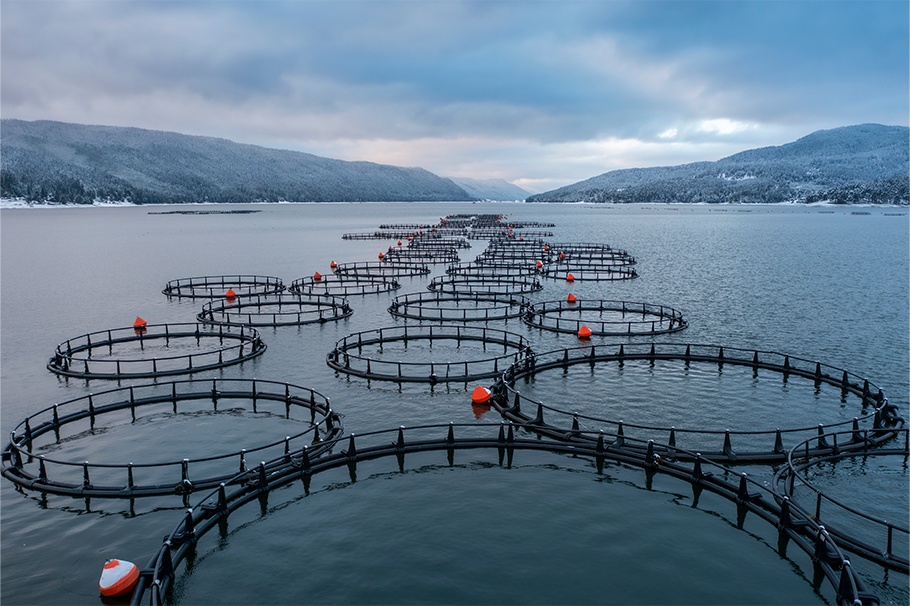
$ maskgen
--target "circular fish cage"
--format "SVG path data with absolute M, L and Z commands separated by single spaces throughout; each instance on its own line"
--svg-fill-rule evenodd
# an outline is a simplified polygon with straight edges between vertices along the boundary
M 906 462 L 910 449 L 907 429 L 901 429 L 890 443 L 880 444 L 870 440 L 868 431 L 858 434 L 852 430 L 820 434 L 794 446 L 788 453 L 786 465 L 778 469 L 774 477 L 773 488 L 781 497 L 805 511 L 814 511 L 813 519 L 824 526 L 840 545 L 884 566 L 906 573 L 910 570 L 910 530 L 905 523 L 894 522 L 906 513 L 906 503 L 902 506 L 897 503 L 888 512 L 868 513 L 877 506 L 886 507 L 863 498 L 863 487 L 852 484 L 844 496 L 829 494 L 813 484 L 808 473 L 811 468 L 828 467 L 822 474 L 830 478 L 830 467 L 842 460 L 860 457 L 862 461 L 857 472 L 865 477 L 873 476 L 868 457 L 898 457 L 904 459 L 899 468 L 906 474 Z M 843 451 L 842 445 L 865 444 L 864 448 Z M 898 470 L 886 468 L 893 473 Z
M 534 327 L 555 332 L 577 334 L 584 325 L 596 336 L 634 336 L 663 334 L 675 332 L 685 329 L 689 324 L 678 310 L 662 305 L 622 301 L 577 299 L 573 301 L 562 300 L 539 302 L 529 306 L 522 319 L 527 324 Z
M 162 292 L 169 297 L 186 298 L 232 298 L 228 291 L 233 291 L 235 297 L 275 294 L 279 293 L 285 289 L 282 280 L 276 277 L 251 275 L 225 275 L 223 276 L 209 276 L 185 278 L 169 281 Z
M 313 389 L 274 381 L 231 379 L 208 380 L 189 380 L 118 388 L 55 404 L 28 417 L 16 426 L 2 455 L 2 475 L 23 488 L 63 495 L 108 498 L 130 498 L 174 494 L 187 494 L 195 490 L 215 487 L 234 478 L 234 483 L 256 478 L 252 473 L 246 478 L 234 476 L 247 470 L 246 458 L 267 459 L 301 448 L 314 458 L 331 449 L 324 443 L 344 435 L 340 415 L 332 410 L 329 399 Z M 230 439 L 230 451 L 193 458 L 173 458 L 174 453 L 162 453 L 162 459 L 149 462 L 97 462 L 64 460 L 53 454 L 61 443 L 61 433 L 69 431 L 75 436 L 86 435 L 78 430 L 87 421 L 93 433 L 104 421 L 129 425 L 136 422 L 137 414 L 155 414 L 159 424 L 165 410 L 172 419 L 185 409 L 190 419 L 205 418 L 199 411 L 217 411 L 219 405 L 235 414 L 237 404 L 249 405 L 252 412 L 261 415 L 277 410 L 283 419 L 300 423 L 303 429 L 269 442 L 244 444 L 240 436 Z M 153 450 L 156 444 L 142 444 Z
M 434 277 L 427 288 L 433 292 L 454 294 L 465 296 L 490 295 L 507 295 L 511 294 L 520 295 L 528 294 L 542 290 L 542 284 L 537 280 L 530 277 L 468 277 L 447 275 Z
M 321 275 L 318 280 L 314 277 L 301 278 L 293 281 L 288 289 L 292 293 L 298 294 L 331 295 L 341 296 L 374 294 L 393 291 L 399 289 L 402 285 L 392 277 L 364 277 L 357 275 L 341 275 Z
M 191 557 L 223 549 L 210 539 L 203 549 L 201 541 L 213 529 L 226 527 L 232 514 L 245 504 L 260 501 L 263 512 L 271 492 L 285 489 L 294 482 L 303 481 L 302 494 L 307 495 L 321 473 L 347 468 L 351 484 L 357 481 L 358 466 L 362 462 L 394 457 L 397 461 L 397 475 L 406 475 L 406 460 L 416 459 L 415 466 L 426 462 L 425 453 L 444 452 L 450 469 L 458 456 L 472 461 L 489 457 L 489 467 L 522 468 L 540 462 L 543 452 L 580 462 L 567 476 L 582 477 L 584 472 L 596 473 L 599 480 L 613 476 L 607 465 L 620 465 L 630 473 L 642 469 L 645 489 L 651 491 L 652 479 L 658 474 L 692 484 L 692 508 L 696 507 L 700 496 L 705 490 L 735 506 L 739 530 L 750 513 L 779 532 L 781 556 L 786 546 L 811 560 L 815 573 L 812 586 L 817 595 L 825 580 L 836 594 L 836 603 L 846 605 L 879 604 L 875 594 L 869 592 L 858 571 L 853 568 L 838 540 L 806 512 L 776 501 L 778 496 L 763 483 L 744 474 L 730 474 L 727 468 L 696 456 L 693 465 L 661 460 L 654 451 L 661 446 L 650 442 L 638 451 L 607 448 L 602 440 L 585 444 L 520 436 L 510 424 L 450 425 L 437 425 L 381 430 L 343 437 L 334 442 L 341 448 L 316 460 L 275 468 L 279 460 L 261 462 L 259 479 L 226 489 L 222 487 L 200 496 L 169 531 L 147 565 L 147 573 L 140 576 L 133 602 L 158 604 L 197 568 L 182 563 Z M 295 562 L 277 564 L 286 574 L 293 574 Z M 271 594 L 276 601 L 288 594 L 280 588 Z M 669 493 L 675 502 L 685 496 L 675 489 Z M 711 512 L 726 524 L 727 513 Z M 634 491 L 637 479 L 625 476 L 622 485 L 631 480 Z M 371 478 L 386 478 L 389 473 L 369 474 Z M 273 505 L 275 511 L 283 509 L 288 497 L 279 505 Z M 297 453 L 291 452 L 287 458 L 298 462 Z M 261 596 L 259 589 L 249 592 L 251 596 Z M 552 467 L 565 467 L 564 461 Z M 269 573 L 275 567 L 269 562 Z
M 230 303 L 213 301 L 205 304 L 197 317 L 200 322 L 233 326 L 277 326 L 300 325 L 336 321 L 350 316 L 353 312 L 346 299 L 332 295 L 315 294 L 311 295 L 293 293 L 277 295 L 249 297 Z
M 534 276 L 540 272 L 535 264 L 529 264 L 525 266 L 518 266 L 506 263 L 499 264 L 495 263 L 490 263 L 478 264 L 471 262 L 452 265 L 446 269 L 446 274 L 461 277 L 475 279 L 480 279 L 504 277 L 513 277 Z
M 408 244 L 409 248 L 416 249 L 431 249 L 435 248 L 452 249 L 467 249 L 472 247 L 470 243 L 464 237 L 449 237 L 433 234 L 433 237 L 420 237 L 412 239 Z
M 630 280 L 638 277 L 638 273 L 633 267 L 611 266 L 598 266 L 594 268 L 579 266 L 550 266 L 544 265 L 540 273 L 545 277 L 551 279 L 570 281 L 607 281 Z
M 401 382 L 420 382 L 434 384 L 441 382 L 462 382 L 497 377 L 508 367 L 523 360 L 532 353 L 529 342 L 518 334 L 496 329 L 462 326 L 405 325 L 360 332 L 347 336 L 338 342 L 326 358 L 328 366 L 339 372 L 374 380 Z M 481 355 L 491 346 L 502 346 L 503 354 L 470 360 L 435 362 L 433 347 L 441 342 L 452 342 L 461 353 L 468 349 L 463 345 L 472 342 L 481 344 Z M 391 356 L 429 357 L 429 360 L 409 361 L 386 359 Z M 375 354 L 364 354 L 364 348 L 375 349 Z
M 486 296 L 482 295 L 472 296 L 462 296 L 431 292 L 409 294 L 395 297 L 388 310 L 393 316 L 421 321 L 464 322 L 505 320 L 522 316 L 528 305 L 528 299 L 519 295 Z
M 90 333 L 70 339 L 57 346 L 54 356 L 47 363 L 48 370 L 63 376 L 90 379 L 148 378 L 192 373 L 221 368 L 251 359 L 263 353 L 267 349 L 257 330 L 247 327 L 236 328 L 199 323 L 180 323 L 111 329 Z
M 419 248 L 391 248 L 384 256 L 383 262 L 388 263 L 397 263 L 401 262 L 410 263 L 433 264 L 448 263 L 446 264 L 456 263 L 460 260 L 454 248 L 448 247 L 441 248 L 429 247 L 421 247 Z
M 870 381 L 842 369 L 780 353 L 680 343 L 612 343 L 555 350 L 531 355 L 506 370 L 493 388 L 492 404 L 505 418 L 538 432 L 573 440 L 575 430 L 600 431 L 616 436 L 612 444 L 619 448 L 627 438 L 650 439 L 696 452 L 714 460 L 777 463 L 786 461 L 787 450 L 804 439 L 830 431 L 849 430 L 854 439 L 838 446 L 845 451 L 861 448 L 868 442 L 879 443 L 889 440 L 904 423 L 897 410 Z M 672 397 L 652 398 L 650 380 L 663 385 L 660 370 L 677 373 Z M 718 404 L 704 409 L 703 418 L 694 418 L 691 409 L 698 399 Z M 564 399 L 567 381 L 579 392 L 572 398 Z M 759 381 L 760 373 L 783 381 Z M 729 388 L 736 380 L 742 385 L 739 393 Z M 682 456 L 671 448 L 660 456 Z M 547 382 L 544 372 L 553 370 L 555 378 Z M 586 390 L 580 383 L 597 386 L 596 392 Z M 846 407 L 848 398 L 855 401 L 855 411 Z M 806 411 L 797 418 L 795 402 Z M 728 429 L 736 423 L 744 423 L 744 429 Z M 639 422 L 623 422 L 631 416 L 639 418 Z M 645 424 L 656 417 L 662 424 Z M 744 411 L 755 419 L 743 421 Z M 542 400 L 559 401 L 564 404 L 548 404 Z M 527 386 L 522 395 L 518 381 Z M 528 397 L 530 391 L 539 399 Z
M 428 264 L 404 262 L 387 263 L 379 261 L 380 262 L 355 262 L 338 264 L 335 270 L 337 276 L 348 277 L 371 278 L 369 277 L 389 278 L 425 275 L 432 273 Z

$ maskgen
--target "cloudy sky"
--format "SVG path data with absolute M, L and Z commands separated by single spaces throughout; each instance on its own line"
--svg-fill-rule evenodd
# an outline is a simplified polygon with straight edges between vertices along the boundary
M 907 126 L 910 100 L 910 4 L 906 1 L 584 1 L 411 1 L 175 2 L 3 0 L 0 10 L 0 115 L 5 118 L 129 126 L 208 136 L 343 159 L 422 167 L 444 176 L 505 179 L 533 192 L 548 190 L 616 169 L 713 160 L 750 148 L 787 143 L 816 130 L 869 122 Z

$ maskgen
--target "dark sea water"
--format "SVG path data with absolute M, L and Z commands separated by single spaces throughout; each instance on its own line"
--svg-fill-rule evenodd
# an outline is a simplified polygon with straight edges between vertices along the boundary
M 779 352 L 849 370 L 875 383 L 907 418 L 910 383 L 910 230 L 907 216 L 886 216 L 895 209 L 867 209 L 870 215 L 852 215 L 850 209 L 785 206 L 627 206 L 414 203 L 406 204 L 231 205 L 262 212 L 236 215 L 150 215 L 163 208 L 4 209 L 0 216 L 0 423 L 5 437 L 27 416 L 56 403 L 117 387 L 116 382 L 59 378 L 44 367 L 59 343 L 86 333 L 130 326 L 138 315 L 152 324 L 193 322 L 203 301 L 168 299 L 160 292 L 170 279 L 243 273 L 279 277 L 286 283 L 329 270 L 330 262 L 372 261 L 393 242 L 341 240 L 344 232 L 374 232 L 382 223 L 434 223 L 449 213 L 500 213 L 525 221 L 554 222 L 554 242 L 605 243 L 634 255 L 639 279 L 616 282 L 548 282 L 532 301 L 562 300 L 569 291 L 582 298 L 663 304 L 683 312 L 690 328 L 654 340 Z M 191 567 L 180 565 L 170 599 L 176 604 L 383 604 L 400 603 L 553 604 L 831 604 L 836 600 L 828 583 L 815 583 L 811 560 L 794 547 L 781 554 L 776 529 L 753 515 L 738 523 L 736 505 L 704 491 L 696 502 L 690 484 L 658 474 L 649 482 L 641 470 L 612 462 L 599 471 L 592 461 L 552 453 L 517 451 L 511 468 L 500 466 L 495 451 L 457 451 L 451 466 L 443 452 L 409 456 L 402 472 L 394 458 L 361 463 L 354 482 L 346 469 L 317 475 L 307 494 L 302 483 L 287 485 L 231 514 L 228 525 L 201 538 Z M 833 388 L 743 369 L 668 362 L 542 372 L 520 388 L 523 394 L 565 409 L 637 423 L 721 430 L 815 425 L 850 420 L 860 404 Z M 144 566 L 185 511 L 182 497 L 154 497 L 130 501 L 74 498 L 22 491 L 0 478 L 2 604 L 99 604 L 98 580 L 105 559 L 116 557 Z M 400 278 L 397 292 L 348 296 L 354 315 L 340 322 L 260 330 L 268 349 L 261 357 L 193 378 L 259 378 L 310 387 L 330 398 L 348 433 L 435 423 L 500 422 L 495 413 L 474 411 L 469 396 L 476 384 L 402 385 L 338 376 L 324 361 L 336 342 L 351 333 L 404 324 L 386 311 L 394 296 L 419 292 L 446 267 L 438 264 L 430 276 Z M 235 407 L 216 411 L 149 410 L 134 420 L 115 415 L 67 428 L 66 434 L 41 446 L 58 457 L 96 463 L 180 460 L 280 439 L 299 430 L 299 421 Z M 908 517 L 908 464 L 902 456 L 843 461 L 811 470 L 812 481 L 833 495 L 906 525 Z M 907 577 L 854 557 L 850 559 L 883 604 L 910 602 Z M 489 324 L 524 336 L 538 352 L 578 345 L 576 337 L 533 329 L 514 319 Z M 485 352 L 434 345 L 432 355 L 460 361 Z M 482 252 L 487 242 L 472 240 L 473 248 L 458 252 L 464 263 Z M 752 465 L 749 474 L 770 481 L 774 468 Z M 416 349 L 387 355 L 427 355 Z

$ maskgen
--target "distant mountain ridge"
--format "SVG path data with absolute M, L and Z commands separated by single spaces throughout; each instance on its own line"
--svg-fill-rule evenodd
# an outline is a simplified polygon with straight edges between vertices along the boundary
M 561 188 L 528 197 L 527 202 L 674 203 L 743 203 L 814 202 L 908 204 L 910 188 L 910 131 L 907 127 L 864 124 L 815 132 L 789 144 L 744 151 L 714 162 L 700 162 L 675 166 L 616 170 Z
M 157 203 L 286 201 L 464 201 L 478 199 L 451 181 L 420 168 L 404 168 L 367 162 L 346 162 L 303 153 L 236 143 L 222 139 L 134 128 L 93 126 L 47 121 L 28 122 L 14 119 L 0 120 L 0 197 L 23 198 L 30 201 L 86 204 L 106 200 Z
M 483 200 L 506 201 L 525 200 L 531 193 L 503 179 L 477 179 L 449 177 L 454 183 L 462 188 L 471 195 Z

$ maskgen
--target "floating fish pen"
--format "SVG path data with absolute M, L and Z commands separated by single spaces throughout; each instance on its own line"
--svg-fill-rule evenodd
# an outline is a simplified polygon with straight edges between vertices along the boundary
M 775 474 L 773 487 L 784 499 L 806 511 L 814 511 L 813 519 L 824 526 L 837 541 L 851 551 L 879 564 L 905 573 L 910 572 L 910 563 L 907 556 L 910 551 L 910 530 L 907 526 L 869 513 L 870 503 L 863 499 L 861 487 L 851 488 L 850 493 L 857 496 L 849 505 L 845 498 L 832 495 L 814 485 L 806 471 L 821 465 L 829 469 L 839 461 L 850 458 L 862 457 L 864 468 L 868 463 L 867 457 L 898 456 L 906 460 L 908 453 L 908 429 L 897 431 L 897 444 L 870 444 L 868 448 L 843 451 L 842 445 L 855 443 L 855 437 L 852 431 L 830 432 L 814 436 L 795 446 L 787 453 L 787 465 L 779 468 Z M 803 495 L 807 495 L 812 502 L 803 504 Z
M 503 262 L 487 261 L 482 264 L 478 264 L 473 262 L 454 264 L 446 269 L 446 274 L 454 276 L 483 279 L 489 278 L 510 277 L 533 276 L 537 274 L 539 270 L 535 264 L 528 264 L 521 266 Z
M 338 341 L 326 359 L 327 365 L 339 372 L 367 379 L 398 382 L 417 382 L 435 384 L 441 382 L 464 382 L 497 377 L 508 367 L 523 360 L 532 353 L 529 342 L 520 335 L 502 330 L 458 325 L 405 325 L 358 332 Z M 470 360 L 446 361 L 441 362 L 433 360 L 406 361 L 385 359 L 391 355 L 435 358 L 434 346 L 438 349 L 440 343 L 454 343 L 453 353 L 463 355 L 471 349 L 464 346 L 472 342 L 481 344 L 481 355 L 493 346 L 502 346 L 502 355 Z M 369 354 L 364 354 L 364 348 L 371 350 Z
M 258 474 L 241 474 L 232 480 L 229 491 L 223 486 L 209 492 L 183 513 L 151 558 L 135 589 L 132 603 L 138 605 L 147 597 L 150 604 L 161 604 L 176 581 L 178 565 L 200 550 L 199 542 L 212 529 L 226 527 L 231 514 L 245 504 L 253 502 L 266 503 L 269 494 L 302 479 L 307 488 L 319 473 L 347 468 L 353 483 L 359 462 L 396 457 L 399 472 L 404 473 L 405 457 L 433 451 L 446 452 L 449 466 L 454 465 L 456 451 L 486 449 L 498 451 L 499 467 L 521 467 L 515 455 L 528 451 L 547 451 L 563 456 L 587 459 L 600 475 L 607 461 L 644 470 L 647 482 L 657 473 L 690 482 L 695 500 L 704 489 L 735 504 L 740 526 L 748 512 L 778 529 L 783 546 L 790 544 L 812 560 L 816 572 L 815 591 L 824 580 L 836 591 L 836 603 L 846 605 L 878 604 L 878 598 L 869 592 L 835 537 L 807 511 L 745 474 L 730 474 L 728 469 L 691 452 L 691 462 L 665 461 L 656 452 L 666 446 L 650 441 L 646 443 L 629 440 L 632 449 L 610 448 L 603 435 L 581 444 L 543 437 L 525 438 L 517 435 L 512 424 L 450 424 L 368 431 L 334 440 L 338 450 L 314 460 L 301 451 L 260 464 Z
M 393 316 L 421 321 L 447 321 L 451 322 L 496 321 L 522 317 L 528 305 L 527 298 L 515 295 L 486 295 L 462 296 L 431 292 L 402 295 L 395 298 L 388 309 Z
M 554 223 L 545 222 L 527 221 L 512 221 L 509 225 L 515 229 L 538 228 L 548 228 L 555 227 Z
M 303 294 L 333 295 L 340 296 L 375 294 L 393 291 L 399 289 L 402 285 L 392 277 L 362 277 L 357 275 L 337 274 L 335 275 L 324 275 L 302 278 L 293 281 L 288 289 L 290 293 Z
M 456 263 L 460 260 L 454 248 L 437 248 L 428 247 L 424 248 L 391 248 L 384 256 L 383 261 L 386 263 L 394 263 L 405 262 L 425 264 Z
M 427 264 L 398 261 L 394 263 L 374 262 L 355 262 L 338 264 L 335 270 L 336 276 L 349 277 L 376 277 L 389 278 L 425 275 L 432 273 L 430 268 Z
M 238 330 L 220 325 L 216 327 L 202 323 L 147 325 L 94 332 L 70 339 L 57 346 L 54 356 L 47 363 L 48 370 L 63 376 L 90 379 L 111 379 L 144 378 L 193 373 L 225 367 L 251 359 L 263 353 L 267 348 L 256 329 L 242 327 Z
M 387 230 L 365 233 L 346 233 L 342 235 L 342 240 L 391 240 L 407 238 L 415 234 L 414 232 L 408 231 Z
M 471 230 L 467 235 L 467 239 L 478 240 L 509 237 L 509 231 L 501 228 L 483 228 Z M 529 231 L 521 232 L 518 236 L 524 238 L 546 238 L 551 237 L 555 234 L 549 231 Z
M 507 295 L 511 294 L 522 295 L 528 294 L 542 290 L 543 286 L 539 281 L 530 277 L 465 277 L 454 275 L 434 277 L 427 288 L 433 292 L 455 294 L 465 296 L 488 295 Z
M 658 440 L 670 447 L 660 452 L 660 457 L 679 458 L 685 456 L 674 449 L 683 448 L 715 461 L 785 463 L 788 450 L 807 438 L 831 432 L 848 432 L 850 438 L 835 445 L 839 450 L 856 450 L 893 439 L 897 428 L 905 426 L 896 406 L 889 403 L 882 390 L 863 378 L 842 369 L 780 353 L 680 343 L 595 344 L 534 354 L 506 370 L 493 387 L 491 403 L 505 418 L 537 432 L 574 440 L 574 431 L 602 431 L 616 436 L 611 447 L 623 447 L 623 439 Z M 649 397 L 645 384 L 637 384 L 634 393 L 620 387 L 626 382 L 604 378 L 602 373 L 641 381 L 660 380 L 661 370 L 681 377 L 674 397 L 662 404 Z M 831 418 L 823 425 L 812 413 L 799 420 L 780 402 L 756 398 L 754 391 L 764 385 L 769 390 L 779 390 L 776 399 L 806 397 Z M 700 397 L 714 399 L 718 409 L 706 412 L 707 419 L 696 419 L 691 413 L 693 393 L 679 391 L 688 384 L 699 390 Z M 737 417 L 734 402 L 771 425 L 764 428 L 729 429 Z M 563 382 L 572 379 L 578 392 L 568 408 L 543 402 L 565 392 Z M 751 392 L 734 399 L 734 392 L 720 381 L 741 381 Z M 579 381 L 597 381 L 596 394 L 580 388 Z M 606 381 L 620 390 L 614 397 L 603 387 Z M 758 381 L 769 373 L 783 383 Z M 636 412 L 644 422 L 623 422 Z M 848 396 L 855 400 L 855 411 L 845 408 Z M 768 410 L 767 414 L 755 410 L 759 402 Z M 662 419 L 662 424 L 645 424 L 656 417 Z M 527 392 L 543 394 L 540 399 L 530 398 Z M 524 395 L 519 388 L 519 382 L 526 386 Z M 567 374 L 576 366 L 579 372 Z
M 429 224 L 381 224 L 378 229 L 387 230 L 407 231 L 411 232 L 421 230 L 428 230 L 437 226 Z
M 475 257 L 474 262 L 476 264 L 483 265 L 489 262 L 505 262 L 514 264 L 535 265 L 539 261 L 546 263 L 548 260 L 546 253 L 542 253 L 534 249 L 502 249 L 493 251 L 486 251 Z
M 610 281 L 627 280 L 637 278 L 638 274 L 634 268 L 626 268 L 621 266 L 587 267 L 564 266 L 558 267 L 544 266 L 541 273 L 544 277 L 552 279 L 568 281 Z
M 447 227 L 482 228 L 497 227 L 503 219 L 503 215 L 489 214 L 472 215 L 464 214 L 454 214 L 447 216 L 441 220 L 441 224 Z
M 454 249 L 467 249 L 473 246 L 464 238 L 441 237 L 427 238 L 421 237 L 415 238 L 407 245 L 411 248 L 420 248 L 418 249 L 438 247 Z
M 232 326 L 278 326 L 301 325 L 341 320 L 352 315 L 353 311 L 346 299 L 332 295 L 291 293 L 287 294 L 249 297 L 232 303 L 217 301 L 206 303 L 197 317 L 199 322 Z
M 162 292 L 169 297 L 188 298 L 200 298 L 239 297 L 257 295 L 277 294 L 286 289 L 280 278 L 268 276 L 244 275 L 225 275 L 223 276 L 209 276 L 185 278 L 169 281 Z
M 178 381 L 117 388 L 55 404 L 28 417 L 16 426 L 2 455 L 2 475 L 22 487 L 47 493 L 84 497 L 129 498 L 190 493 L 196 490 L 241 483 L 247 470 L 247 457 L 270 458 L 301 449 L 315 458 L 331 448 L 330 441 L 343 435 L 342 419 L 332 409 L 329 399 L 313 389 L 275 381 L 232 379 Z M 86 424 L 95 434 L 103 424 L 133 423 L 152 414 L 160 422 L 167 418 L 193 421 L 201 411 L 217 411 L 219 406 L 236 414 L 238 406 L 260 414 L 277 414 L 303 428 L 291 435 L 261 443 L 244 444 L 243 435 L 231 438 L 229 452 L 205 455 L 197 458 L 174 457 L 175 452 L 160 452 L 153 462 L 97 462 L 65 460 L 56 455 L 62 444 L 86 433 L 80 429 Z
M 570 300 L 545 301 L 530 305 L 522 319 L 527 324 L 534 327 L 555 332 L 577 334 L 584 327 L 591 331 L 587 336 L 635 336 L 665 334 L 684 330 L 689 325 L 678 310 L 662 305 L 622 301 L 579 299 Z
M 546 241 L 541 239 L 520 239 L 520 240 L 495 237 L 490 242 L 485 250 L 492 252 L 503 250 L 537 250 L 548 253 L 549 249 Z

